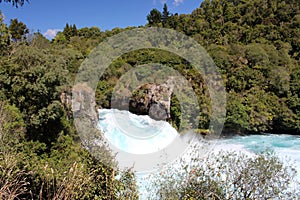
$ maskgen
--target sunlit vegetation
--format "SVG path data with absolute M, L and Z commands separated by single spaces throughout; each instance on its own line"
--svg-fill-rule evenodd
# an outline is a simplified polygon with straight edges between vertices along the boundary
M 222 152 L 212 153 L 205 157 L 198 156 L 198 157 L 192 157 L 198 154 L 194 152 L 191 159 L 182 159 L 177 165 L 171 166 L 164 170 L 156 174 L 151 175 L 148 179 L 147 186 L 148 195 L 147 199 L 169 199 L 176 200 L 181 199 L 185 200 L 198 199 L 214 199 L 212 200 L 234 199 L 297 199 L 300 195 L 298 186 L 292 184 L 295 174 L 295 169 L 290 166 L 285 166 L 274 154 L 270 153 L 260 154 L 255 156 L 242 153 Z
M 68 104 L 62 100 L 62 94 L 70 95 L 71 87 L 80 65 L 93 49 L 104 39 L 129 29 L 116 28 L 109 31 L 103 31 L 97 27 L 76 28 L 76 24 L 69 24 L 50 41 L 39 32 L 31 33 L 25 24 L 17 19 L 13 19 L 6 25 L 0 13 L 0 199 L 137 199 L 137 191 L 134 174 L 130 170 L 123 172 L 112 166 L 104 165 L 96 160 L 82 145 L 73 123 L 72 113 Z M 279 0 L 275 1 L 265 0 L 206 0 L 190 14 L 171 14 L 165 4 L 162 11 L 152 9 L 146 17 L 149 23 L 141 27 L 163 27 L 173 29 L 186 34 L 205 47 L 218 67 L 223 77 L 227 93 L 227 113 L 224 134 L 228 132 L 245 134 L 266 132 L 300 134 L 300 0 Z M 236 195 L 244 195 L 245 199 L 269 198 L 286 190 L 286 183 L 279 182 L 274 186 L 271 178 L 276 178 L 276 173 L 282 173 L 279 177 L 288 182 L 290 177 L 280 162 L 271 156 L 244 159 L 224 155 L 223 160 L 217 160 L 223 164 L 237 162 L 241 164 L 235 169 L 240 170 L 228 175 L 232 185 L 238 192 L 232 193 L 215 179 L 200 168 L 185 173 L 187 179 L 179 179 L 171 180 L 169 176 L 157 183 L 155 195 L 172 195 L 159 197 L 163 199 L 197 199 L 198 191 L 194 189 L 199 186 L 205 200 L 207 196 L 216 199 L 239 199 Z M 129 70 L 141 64 L 160 63 L 171 67 L 179 72 L 191 83 L 198 99 L 201 112 L 199 116 L 200 123 L 193 127 L 204 131 L 208 128 L 211 109 L 209 94 L 201 75 L 185 60 L 168 52 L 150 49 L 145 49 L 126 54 L 114 61 L 99 81 L 96 96 L 97 107 L 110 108 L 113 89 L 118 79 Z M 171 117 L 170 122 L 176 129 L 181 124 L 181 109 L 177 96 L 173 95 L 171 102 Z M 249 166 L 255 166 L 262 177 L 251 179 Z M 22 6 L 26 1 L 0 0 L 0 3 L 9 3 L 15 6 Z M 183 184 L 171 189 L 172 181 Z M 139 76 L 148 76 L 145 70 Z M 269 194 L 266 190 L 274 192 Z

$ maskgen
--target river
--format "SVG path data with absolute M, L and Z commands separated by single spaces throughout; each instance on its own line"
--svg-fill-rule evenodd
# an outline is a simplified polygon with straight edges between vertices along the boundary
M 150 154 L 163 149 L 171 143 L 176 137 L 177 133 L 175 129 L 166 122 L 153 120 L 147 116 L 138 116 L 126 111 L 124 111 L 105 109 L 98 110 L 99 116 L 99 127 L 102 131 L 109 142 L 120 149 L 120 151 L 124 151 L 130 154 L 136 154 L 143 155 Z M 215 144 L 213 151 L 225 150 L 232 151 L 241 151 L 252 154 L 255 154 L 266 151 L 272 151 L 283 160 L 289 159 L 294 162 L 294 164 L 298 172 L 295 178 L 300 181 L 300 136 L 295 135 L 275 134 L 257 134 L 259 135 L 235 136 L 224 138 L 220 137 Z

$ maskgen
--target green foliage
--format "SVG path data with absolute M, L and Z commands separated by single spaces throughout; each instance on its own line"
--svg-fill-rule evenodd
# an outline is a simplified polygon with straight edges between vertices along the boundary
M 29 29 L 27 27 L 23 22 L 19 22 L 18 19 L 12 19 L 10 22 L 10 24 L 8 28 L 10 32 L 12 40 L 16 42 L 21 41 L 23 39 L 25 39 L 25 35 L 29 33 Z
M 62 32 L 66 39 L 67 40 L 69 41 L 71 37 L 73 37 L 77 35 L 77 29 L 75 24 L 71 25 L 69 25 L 68 22 L 64 28 L 63 32 Z
M 173 127 L 177 130 L 179 129 L 181 121 L 181 109 L 180 102 L 176 96 L 177 95 L 172 94 L 171 99 L 171 104 L 170 113 L 172 121 L 172 123 L 171 121 Z
M 56 43 L 59 44 L 63 44 L 67 42 L 67 39 L 64 33 L 62 32 L 58 32 L 53 40 L 55 44 Z
M 165 26 L 166 23 L 169 17 L 170 13 L 168 10 L 167 4 L 165 3 L 163 7 L 163 10 L 161 18 L 163 25 Z
M 25 124 L 22 116 L 18 109 L 14 106 L 12 106 L 5 102 L 0 101 L 0 152 L 4 152 L 11 151 L 14 147 L 16 145 L 24 140 Z
M 135 185 L 134 176 L 130 170 L 124 171 L 114 170 L 112 167 L 103 165 L 97 161 L 84 149 L 69 136 L 65 136 L 61 135 L 57 143 L 52 147 L 50 155 L 42 153 L 46 147 L 37 142 L 26 142 L 20 145 L 19 153 L 12 151 L 0 153 L 0 198 L 11 199 L 19 198 L 22 199 L 113 199 L 137 199 L 137 193 Z
M 64 111 L 60 101 L 60 89 L 66 82 L 67 75 L 65 70 L 60 66 L 53 67 L 56 65 L 55 61 L 51 60 L 51 56 L 45 51 L 40 51 L 33 47 L 22 45 L 16 48 L 14 53 L 12 56 L 11 61 L 1 66 L 1 76 L 0 85 L 5 95 L 9 100 L 9 102 L 19 108 L 24 117 L 26 124 L 27 133 L 26 136 L 28 139 L 39 140 L 51 145 L 51 143 L 63 129 L 61 122 L 62 117 L 64 117 Z
M 157 70 L 150 70 L 146 67 L 137 70 L 134 74 L 130 74 L 130 78 L 124 81 L 118 81 L 122 75 L 123 75 L 135 66 L 151 63 L 160 63 L 177 71 L 191 84 L 195 91 L 199 105 L 191 106 L 192 104 L 190 96 L 185 92 L 179 92 L 180 94 L 176 96 L 177 99 L 171 99 L 171 118 L 169 122 L 176 128 L 183 130 L 191 126 L 189 124 L 195 125 L 191 128 L 198 128 L 207 129 L 209 125 L 210 101 L 206 85 L 204 84 L 200 74 L 187 61 L 172 53 L 161 50 L 143 49 L 143 50 L 132 52 L 124 55 L 113 62 L 100 79 L 96 92 L 96 103 L 103 108 L 111 108 L 111 100 L 116 84 L 119 84 L 117 89 L 122 90 L 121 96 L 124 97 L 138 96 L 143 95 L 143 91 L 135 91 L 141 94 L 132 94 L 129 92 L 137 89 L 140 85 L 136 84 L 142 80 L 150 82 L 148 83 L 158 82 L 162 83 L 169 79 L 170 72 L 164 71 L 158 68 Z M 202 111 L 199 118 L 194 118 L 195 106 L 199 106 Z M 184 111 L 184 115 L 189 119 L 181 119 L 181 112 Z M 200 124 L 193 123 L 200 118 Z
M 72 124 L 70 105 L 61 99 L 62 93 L 70 95 L 70 86 L 82 62 L 97 45 L 106 38 L 132 28 L 123 29 L 119 28 L 103 32 L 97 27 L 88 27 L 77 29 L 76 25 L 67 24 L 62 32 L 58 33 L 52 41 L 47 40 L 41 33 L 35 33 L 29 38 L 27 25 L 15 19 L 11 20 L 10 26 L 6 25 L 1 13 L 0 18 L 0 140 L 0 199 L 137 199 L 135 178 L 131 170 L 121 172 L 112 164 L 106 166 L 100 163 L 83 148 Z M 148 22 L 147 26 L 154 26 L 170 28 L 192 37 L 206 48 L 220 70 L 228 93 L 226 122 L 225 128 L 231 131 L 241 133 L 255 133 L 266 132 L 300 134 L 300 79 L 299 52 L 300 8 L 298 0 L 283 1 L 255 0 L 247 1 L 225 0 L 206 0 L 190 14 L 170 14 L 165 3 L 162 12 L 156 9 L 151 10 L 147 17 Z M 255 157 L 221 154 L 221 158 L 215 154 L 211 156 L 215 161 L 213 166 L 209 160 L 201 160 L 202 165 L 197 165 L 194 170 L 186 168 L 177 177 L 166 172 L 156 180 L 156 194 L 163 199 L 240 199 L 256 199 L 278 197 L 286 197 L 286 184 L 290 179 L 288 169 L 271 155 L 262 155 Z M 183 111 L 194 120 L 199 119 L 200 123 L 195 126 L 204 134 L 209 125 L 211 110 L 209 92 L 200 74 L 185 60 L 166 51 L 144 49 L 123 55 L 112 63 L 100 79 L 96 94 L 97 106 L 110 109 L 112 93 L 116 84 L 125 73 L 137 66 L 150 63 L 161 63 L 179 72 L 191 85 L 198 99 L 200 111 L 199 116 L 192 117 L 194 107 L 183 103 L 190 101 L 187 96 L 174 93 L 171 99 L 171 117 L 169 121 L 176 129 L 190 126 L 180 117 Z M 129 79 L 119 84 L 123 97 L 138 87 L 137 83 L 142 79 L 149 80 L 150 75 L 164 78 L 165 71 L 150 72 L 146 70 L 140 70 Z M 3 0 L 17 7 L 23 5 L 25 1 Z M 227 183 L 219 175 L 225 172 L 227 179 Z
M 161 21 L 162 15 L 160 11 L 156 9 L 152 9 L 147 17 L 148 22 L 150 26 L 155 26 L 160 25 L 158 24 L 162 22 Z
M 4 18 L 0 10 L 0 34 L 1 32 L 0 39 L 0 56 L 3 56 L 8 55 L 10 48 L 10 35 L 9 30 L 7 26 L 4 22 Z
M 223 75 L 228 93 L 226 127 L 231 131 L 235 130 L 240 133 L 255 132 L 295 133 L 296 135 L 299 132 L 298 127 L 298 122 L 299 116 L 294 108 L 298 106 L 298 97 L 292 91 L 292 85 L 297 85 L 294 78 L 299 67 L 296 61 L 288 53 L 290 48 L 289 45 L 277 42 L 273 45 L 262 44 L 256 43 L 252 43 L 248 45 L 238 45 L 234 44 L 228 45 L 210 45 L 209 50 L 215 62 L 220 69 Z
M 95 38 L 100 37 L 102 33 L 100 29 L 101 28 L 95 27 L 89 27 L 91 28 L 84 27 L 86 28 L 82 28 L 77 31 L 78 36 L 86 38 Z
M 40 32 L 36 32 L 38 33 L 34 33 L 31 39 L 30 44 L 32 46 L 42 50 L 45 49 L 51 48 L 50 47 L 50 41 L 43 36 Z
M 228 110 L 227 120 L 227 125 L 231 127 L 235 127 L 239 129 L 240 132 L 242 130 L 248 132 L 264 132 L 272 130 L 272 126 L 274 118 L 279 115 L 278 107 L 280 106 L 278 98 L 275 94 L 266 93 L 262 90 L 256 87 L 254 87 L 245 94 L 242 97 L 235 93 L 229 93 Z

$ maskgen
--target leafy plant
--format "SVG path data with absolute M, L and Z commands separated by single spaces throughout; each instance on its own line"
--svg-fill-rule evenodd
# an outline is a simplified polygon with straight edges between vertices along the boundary
M 296 173 L 295 169 L 289 165 L 284 164 L 274 153 L 267 153 L 256 155 L 251 155 L 244 153 L 226 152 L 222 151 L 217 153 L 211 153 L 204 157 L 195 153 L 191 153 L 186 157 L 154 175 L 150 176 L 150 180 L 147 188 L 149 195 L 149 199 L 238 199 L 295 199 L 299 197 L 299 183 L 295 188 L 291 188 L 295 182 L 294 177 Z

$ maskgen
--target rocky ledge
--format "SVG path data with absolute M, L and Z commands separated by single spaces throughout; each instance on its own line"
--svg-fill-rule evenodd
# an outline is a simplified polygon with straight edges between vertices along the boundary
M 170 118 L 170 107 L 171 97 L 173 90 L 173 88 L 169 86 L 171 85 L 165 84 L 148 83 L 138 87 L 133 93 L 130 99 L 129 100 L 129 111 L 135 114 L 142 115 L 149 115 L 152 119 L 159 120 L 165 120 Z

